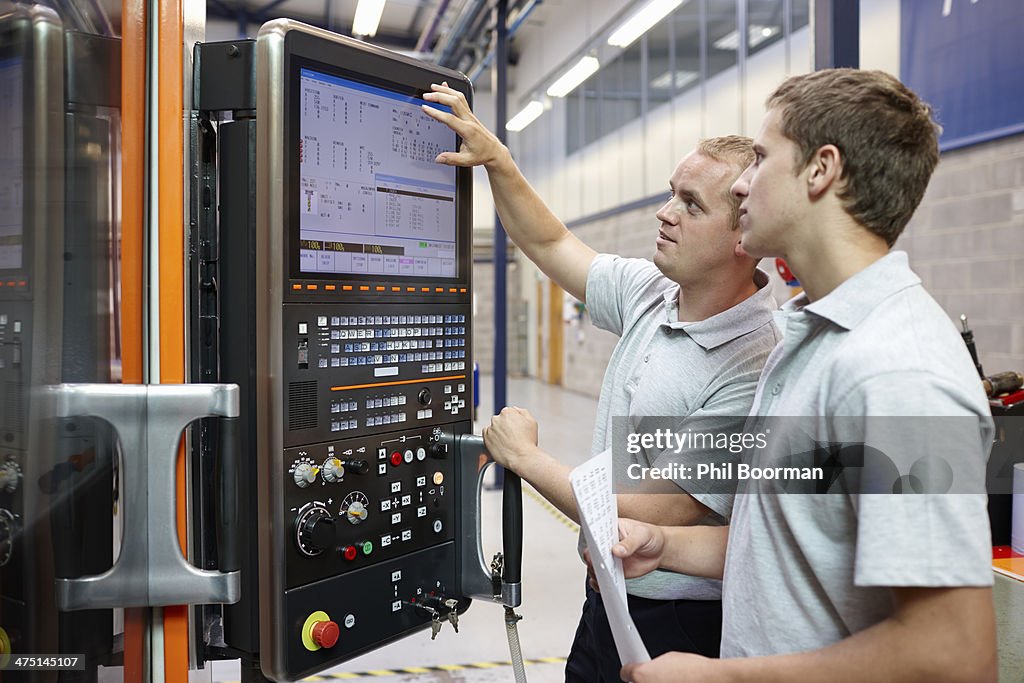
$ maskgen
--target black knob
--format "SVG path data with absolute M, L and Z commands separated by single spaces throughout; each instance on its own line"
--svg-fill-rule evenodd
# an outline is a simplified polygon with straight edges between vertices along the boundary
M 429 454 L 431 458 L 442 459 L 447 458 L 448 454 L 448 443 L 438 441 L 429 446 Z
M 418 394 L 418 400 L 421 404 L 425 406 L 430 404 L 432 399 L 432 395 L 429 388 L 422 388 Z
M 301 524 L 299 538 L 304 549 L 308 552 L 319 553 L 332 546 L 335 540 L 335 526 L 333 518 L 326 510 L 316 510 L 306 515 Z
M 344 467 L 348 472 L 356 474 L 363 475 L 368 473 L 370 469 L 370 465 L 366 460 L 354 459 L 347 459 L 342 462 Z

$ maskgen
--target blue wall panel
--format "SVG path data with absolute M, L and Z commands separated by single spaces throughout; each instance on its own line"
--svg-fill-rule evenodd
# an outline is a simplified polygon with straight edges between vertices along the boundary
M 901 0 L 901 79 L 933 107 L 944 130 L 939 143 L 944 151 L 1024 131 L 1024 3 L 1020 0 Z

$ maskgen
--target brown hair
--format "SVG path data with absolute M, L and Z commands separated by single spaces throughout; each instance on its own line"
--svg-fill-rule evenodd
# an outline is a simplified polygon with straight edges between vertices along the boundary
M 938 159 L 938 126 L 933 122 L 931 108 L 894 77 L 884 72 L 847 69 L 831 69 L 788 78 L 767 100 L 768 109 L 777 108 L 780 112 L 782 133 L 798 145 L 801 156 L 796 162 L 799 171 L 823 145 L 832 144 L 838 148 L 842 159 L 842 177 L 847 183 L 838 196 L 843 202 L 845 210 L 858 222 L 892 246 L 909 221 L 921 200 Z
M 713 160 L 734 165 L 738 168 L 734 181 L 754 160 L 753 141 L 747 137 L 735 135 L 730 135 L 699 140 L 695 151 Z M 738 229 L 738 211 L 740 199 L 731 193 L 731 187 L 727 187 L 725 193 L 731 208 L 731 222 L 733 231 Z

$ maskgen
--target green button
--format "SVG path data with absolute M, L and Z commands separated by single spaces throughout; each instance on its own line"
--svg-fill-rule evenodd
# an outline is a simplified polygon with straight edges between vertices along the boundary
M 373 551 L 373 544 L 369 541 L 365 541 L 362 545 L 362 550 L 364 555 L 370 555 Z

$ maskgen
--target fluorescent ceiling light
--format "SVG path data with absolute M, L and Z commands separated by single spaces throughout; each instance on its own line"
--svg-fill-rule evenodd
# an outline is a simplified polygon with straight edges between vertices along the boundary
M 646 32 L 672 11 L 683 4 L 684 0 L 651 0 L 616 29 L 608 39 L 608 44 L 625 48 Z
M 538 100 L 534 100 L 525 106 L 522 110 L 506 123 L 506 130 L 512 132 L 518 132 L 522 130 L 539 117 L 544 112 L 544 106 L 542 102 Z
M 352 32 L 354 35 L 371 37 L 376 34 L 380 21 L 386 0 L 359 0 L 355 13 L 353 21 Z
M 571 68 L 560 77 L 547 89 L 546 94 L 553 97 L 564 97 L 568 94 L 600 68 L 600 63 L 594 56 L 585 56 L 580 59 L 578 63 Z
M 780 28 L 776 26 L 765 26 L 753 24 L 749 27 L 748 34 L 748 50 L 756 47 L 768 39 L 776 35 L 780 32 Z M 734 50 L 738 49 L 739 39 L 739 35 L 737 31 L 733 30 L 713 43 L 714 47 L 723 50 Z
M 674 73 L 674 84 L 675 90 L 680 91 L 687 85 L 698 78 L 698 72 L 682 70 Z M 673 73 L 668 71 L 650 81 L 650 88 L 667 90 L 671 87 Z

